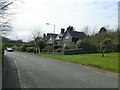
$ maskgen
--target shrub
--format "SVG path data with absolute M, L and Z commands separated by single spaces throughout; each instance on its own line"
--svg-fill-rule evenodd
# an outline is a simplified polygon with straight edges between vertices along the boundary
M 58 49 L 62 47 L 60 45 L 56 45 L 55 44 L 54 49 Z
M 84 41 L 82 41 L 80 47 L 84 49 L 87 53 L 97 53 L 98 51 L 98 49 L 96 45 L 92 44 L 92 42 Z M 94 42 L 93 41 L 93 43 L 94 43 Z
M 76 47 L 75 43 L 73 42 L 72 42 L 68 45 L 69 49 L 75 49 Z
M 64 53 L 64 55 L 74 55 L 74 53 L 75 55 L 74 50 L 65 50 Z
M 61 48 L 59 48 L 54 51 L 58 53 L 59 53 L 63 52 L 63 49 Z
M 26 51 L 29 52 L 34 52 L 34 48 L 32 47 L 27 47 Z
M 76 49 L 76 46 L 74 42 L 69 43 L 71 44 L 66 45 L 65 50 L 72 49 Z
M 46 49 L 42 49 L 43 54 L 44 53 L 48 52 L 48 50 Z
M 53 50 L 53 46 L 49 45 L 44 48 L 49 52 L 52 52 Z
M 28 46 L 27 45 L 23 45 L 20 47 L 20 51 L 26 52 Z
M 76 43 L 77 48 L 80 48 L 81 40 L 78 40 Z
M 63 49 L 68 50 L 69 48 L 69 46 L 65 46 L 65 48 Z
M 18 46 L 14 46 L 13 49 L 15 50 L 19 50 L 19 47 Z
M 113 44 L 113 51 L 116 52 L 120 52 L 120 43 L 116 43 L 118 44 Z
M 64 55 L 68 55 L 81 54 L 86 54 L 87 53 L 84 49 L 80 48 L 81 49 L 74 49 L 76 50 L 72 49 L 66 50 L 64 51 Z

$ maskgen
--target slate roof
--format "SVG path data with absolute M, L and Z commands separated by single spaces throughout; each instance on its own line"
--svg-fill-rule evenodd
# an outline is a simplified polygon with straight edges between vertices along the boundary
M 72 38 L 83 38 L 87 36 L 85 35 L 84 32 L 70 31 L 69 29 L 68 31 Z
M 44 38 L 47 40 L 51 37 L 53 37 L 55 39 L 56 38 L 58 34 L 51 33 L 47 33 L 47 36 Z

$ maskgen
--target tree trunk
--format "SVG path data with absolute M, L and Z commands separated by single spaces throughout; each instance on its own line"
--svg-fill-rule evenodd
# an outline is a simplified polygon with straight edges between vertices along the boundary
M 102 54 L 102 59 L 104 56 L 104 51 Z
M 108 46 L 106 46 L 104 50 L 102 52 L 102 59 L 104 57 L 104 53 Z

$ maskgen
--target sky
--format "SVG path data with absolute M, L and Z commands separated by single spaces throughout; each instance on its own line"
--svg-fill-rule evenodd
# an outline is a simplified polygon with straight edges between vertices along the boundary
M 96 32 L 98 32 L 100 28 L 100 27 L 109 25 L 109 28 L 113 29 L 117 28 L 118 22 L 118 0 L 76 0 L 21 0 L 25 3 L 15 3 L 13 4 L 19 7 L 17 10 L 19 13 L 15 15 L 14 14 L 14 19 L 12 20 L 12 24 L 13 28 L 12 32 L 13 33 L 8 36 L 9 37 L 12 39 L 23 39 L 23 41 L 29 41 L 32 39 L 32 35 L 31 33 L 35 31 L 39 31 L 42 33 L 40 34 L 47 33 L 53 33 L 53 25 L 55 25 L 55 33 L 59 34 L 62 27 L 63 28 L 65 29 L 70 25 L 74 27 L 76 31 L 82 31 L 82 30 L 85 26 L 89 26 L 90 28 L 89 33 Z M 50 23 L 52 25 L 46 25 L 46 23 Z

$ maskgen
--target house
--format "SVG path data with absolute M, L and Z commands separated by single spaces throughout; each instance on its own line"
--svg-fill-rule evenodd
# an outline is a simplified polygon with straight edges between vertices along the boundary
M 47 44 L 52 45 L 54 43 L 55 45 L 55 38 L 56 38 L 58 34 L 51 33 L 47 33 L 47 35 L 45 34 L 44 33 L 43 37 Z
M 59 46 L 61 46 L 62 42 L 62 38 L 65 32 L 65 30 L 66 29 L 62 28 L 60 34 L 59 33 L 55 39 L 56 44 Z
M 64 34 L 62 38 L 62 44 L 61 44 L 63 48 L 67 46 L 66 45 L 70 44 L 72 42 L 76 43 L 80 38 L 81 40 L 87 36 L 83 33 L 85 32 L 81 32 L 75 31 L 73 27 L 71 26 L 69 26 Z
M 80 39 L 82 39 L 86 37 L 87 36 L 83 33 L 85 32 L 79 32 L 75 31 L 73 27 L 71 26 L 69 26 L 66 31 L 64 30 L 66 29 L 62 28 L 60 34 L 47 33 L 47 35 L 44 34 L 43 37 L 47 44 L 52 45 L 54 42 L 54 45 L 58 46 L 62 46 L 64 49 L 64 47 L 72 42 L 76 42 L 75 43 Z

